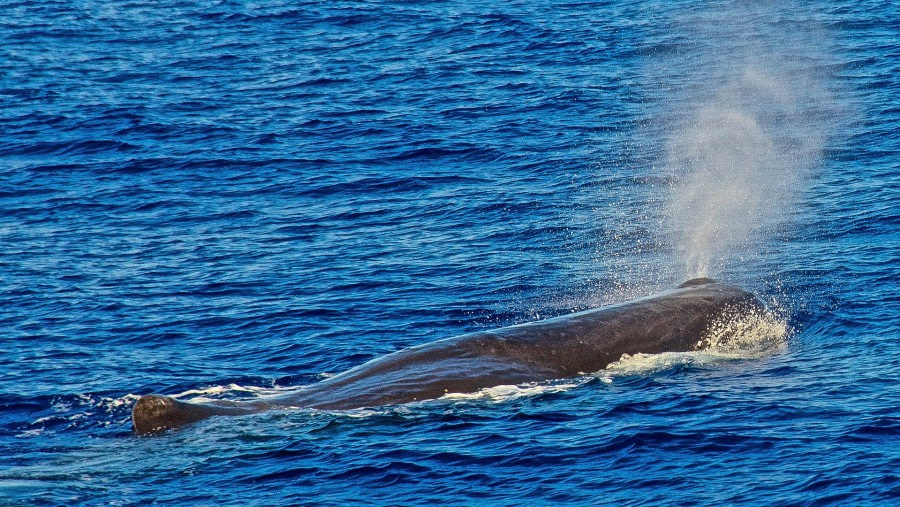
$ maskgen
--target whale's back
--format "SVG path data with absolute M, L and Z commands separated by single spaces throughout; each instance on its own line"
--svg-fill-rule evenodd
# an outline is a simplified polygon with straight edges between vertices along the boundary
M 135 406 L 133 418 L 138 432 L 175 427 L 215 415 L 237 415 L 282 406 L 328 409 L 348 409 L 433 399 L 448 393 L 472 393 L 484 388 L 562 378 L 599 371 L 626 354 L 692 351 L 705 346 L 704 336 L 721 315 L 759 310 L 763 307 L 756 297 L 741 288 L 702 278 L 690 280 L 671 290 L 630 301 L 574 313 L 545 320 L 449 338 L 402 350 L 382 357 L 282 397 L 250 403 L 192 404 L 157 396 L 143 397 Z

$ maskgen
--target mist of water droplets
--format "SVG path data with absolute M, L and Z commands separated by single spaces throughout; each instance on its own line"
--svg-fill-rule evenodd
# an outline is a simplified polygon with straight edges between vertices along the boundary
M 671 105 L 683 108 L 668 134 L 665 164 L 673 179 L 672 193 L 668 214 L 669 230 L 684 277 L 715 276 L 726 266 L 765 253 L 766 244 L 788 226 L 792 205 L 801 198 L 811 173 L 819 166 L 830 131 L 828 119 L 835 113 L 822 63 L 825 59 L 826 36 L 805 20 L 791 20 L 776 8 L 784 2 L 753 5 L 736 3 L 692 18 L 689 29 L 713 34 L 719 45 L 699 46 L 679 56 L 691 83 Z

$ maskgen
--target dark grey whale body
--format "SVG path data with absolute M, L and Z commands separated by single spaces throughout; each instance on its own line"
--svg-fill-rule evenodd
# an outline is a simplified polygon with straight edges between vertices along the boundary
M 386 405 L 438 398 L 447 393 L 472 393 L 484 388 L 564 378 L 602 370 L 624 354 L 693 351 L 709 346 L 704 338 L 712 324 L 726 313 L 741 314 L 762 309 L 762 305 L 754 295 L 740 288 L 701 278 L 688 281 L 674 289 L 624 303 L 597 308 L 536 322 L 458 336 L 402 350 L 376 359 L 290 394 L 257 402 L 186 403 L 166 396 L 152 395 L 140 397 L 133 410 L 134 429 L 141 434 L 176 427 L 217 415 L 242 415 L 280 407 L 296 407 L 337 410 Z

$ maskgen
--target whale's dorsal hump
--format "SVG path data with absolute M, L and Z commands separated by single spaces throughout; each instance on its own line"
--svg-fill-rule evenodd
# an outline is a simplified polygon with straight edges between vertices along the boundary
M 694 278 L 687 281 L 679 285 L 677 288 L 685 288 L 704 285 L 712 283 L 717 283 L 716 281 L 710 278 L 704 277 L 700 277 L 698 278 Z

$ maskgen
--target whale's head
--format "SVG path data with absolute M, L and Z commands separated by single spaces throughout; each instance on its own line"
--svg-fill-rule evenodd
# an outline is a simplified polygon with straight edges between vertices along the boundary
M 787 334 L 787 324 L 784 317 L 771 310 L 753 293 L 733 285 L 723 284 L 709 278 L 696 278 L 687 281 L 677 287 L 693 296 L 716 302 L 706 316 L 707 324 L 701 341 L 695 346 L 695 350 L 711 350 L 728 354 L 751 355 L 777 348 L 782 345 Z

